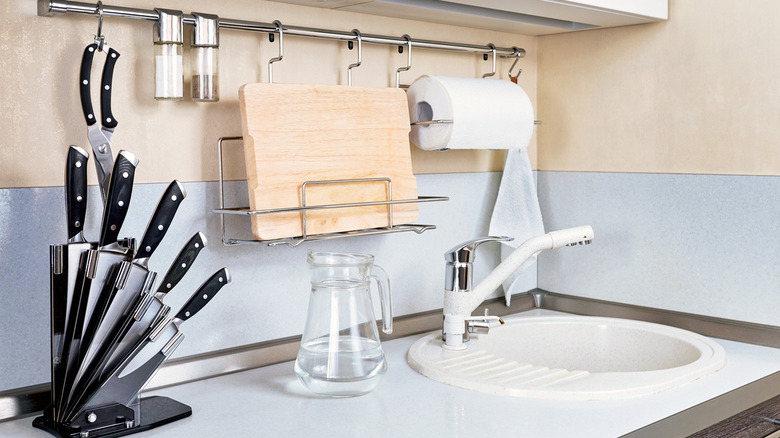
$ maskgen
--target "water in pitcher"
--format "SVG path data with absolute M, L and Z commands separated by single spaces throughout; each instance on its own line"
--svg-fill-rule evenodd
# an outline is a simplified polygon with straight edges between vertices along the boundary
M 336 396 L 351 396 L 360 395 L 370 392 L 379 382 L 379 378 L 388 368 L 379 342 L 364 338 L 355 338 L 347 336 L 338 336 L 333 339 L 325 337 L 312 340 L 301 346 L 295 366 L 296 373 L 306 386 L 315 393 Z

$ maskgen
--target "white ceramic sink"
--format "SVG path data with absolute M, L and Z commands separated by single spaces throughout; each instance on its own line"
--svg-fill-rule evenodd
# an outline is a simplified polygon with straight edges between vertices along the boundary
M 454 351 L 442 349 L 441 334 L 433 333 L 418 340 L 410 349 L 407 359 L 412 368 L 432 379 L 455 386 L 487 393 L 523 397 L 568 400 L 597 400 L 631 398 L 659 392 L 690 382 L 717 371 L 726 365 L 725 349 L 712 340 L 688 331 L 658 324 L 613 318 L 574 316 L 522 316 L 505 319 L 506 324 L 491 329 L 489 334 L 472 334 L 466 350 Z

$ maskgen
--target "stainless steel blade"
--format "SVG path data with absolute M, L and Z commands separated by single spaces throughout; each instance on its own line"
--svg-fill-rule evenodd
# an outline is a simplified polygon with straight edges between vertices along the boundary
M 156 296 L 152 296 L 147 308 L 143 309 L 139 309 L 139 314 L 135 315 L 134 320 L 130 328 L 120 341 L 114 345 L 113 350 L 105 364 L 103 373 L 101 375 L 101 379 L 118 367 L 134 350 L 145 339 L 150 335 L 155 326 L 168 317 L 171 309 L 166 305 Z
M 155 354 L 130 373 L 122 374 L 126 366 L 114 373 L 95 393 L 83 406 L 92 407 L 102 406 L 113 403 L 128 405 L 135 399 L 140 391 L 151 379 L 165 361 L 175 350 L 184 338 L 184 334 L 174 329 L 170 337 L 158 337 L 156 342 L 146 341 L 139 349 L 145 348 L 154 350 Z M 170 322 L 165 326 L 171 326 Z
M 160 345 L 157 340 L 168 340 L 173 338 L 179 331 L 178 325 L 182 322 L 177 318 L 173 318 L 168 320 L 162 329 L 152 333 L 148 338 L 149 342 L 144 343 L 140 348 L 133 352 L 133 358 L 127 364 L 122 366 L 122 369 L 119 374 L 120 379 L 140 368 L 150 361 L 158 352 L 156 348 L 146 346 L 150 344 Z
M 84 337 L 88 326 L 87 322 L 95 318 L 102 319 L 103 315 L 94 315 L 95 310 L 98 302 L 105 299 L 104 294 L 111 292 L 109 283 L 112 271 L 116 265 L 125 261 L 130 257 L 129 251 L 123 251 L 118 245 L 116 250 L 106 250 L 94 251 L 95 262 L 94 273 L 91 277 L 85 310 L 84 319 L 85 323 L 81 328 L 81 336 Z
M 106 201 L 108 193 L 108 187 L 110 182 L 110 178 L 113 167 L 113 154 L 111 148 L 110 139 L 97 123 L 88 126 L 88 139 L 92 147 L 95 159 L 98 181 L 104 205 Z
M 79 369 L 75 383 L 77 386 L 84 384 L 83 379 L 89 371 L 93 371 L 99 366 L 104 354 L 108 352 L 121 334 L 127 329 L 142 300 L 142 296 L 148 296 L 152 288 L 156 274 L 140 268 L 132 263 L 125 261 L 119 271 L 127 273 L 117 278 L 113 287 L 113 297 L 94 334 L 89 345 L 82 346 L 86 351 Z

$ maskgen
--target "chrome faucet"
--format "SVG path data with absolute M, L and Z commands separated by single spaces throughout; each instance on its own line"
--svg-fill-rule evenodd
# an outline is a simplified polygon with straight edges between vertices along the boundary
M 486 277 L 482 282 L 472 289 L 472 273 L 475 249 L 482 243 L 495 241 L 499 242 L 513 240 L 507 237 L 485 237 L 466 242 L 453 248 L 445 254 L 446 268 L 443 334 L 444 348 L 455 350 L 465 349 L 464 341 L 468 339 L 469 327 L 487 327 L 495 317 L 486 316 L 474 317 L 470 316 L 475 309 L 516 270 L 528 259 L 541 251 L 580 244 L 589 244 L 595 235 L 590 225 L 551 232 L 527 240 L 515 250 Z

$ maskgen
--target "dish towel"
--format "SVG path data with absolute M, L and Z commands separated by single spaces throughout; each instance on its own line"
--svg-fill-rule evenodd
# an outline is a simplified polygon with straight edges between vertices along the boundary
M 410 136 L 412 143 L 424 150 L 471 149 L 506 149 L 507 153 L 503 174 L 489 228 L 489 235 L 514 237 L 513 241 L 504 243 L 501 250 L 502 260 L 528 239 L 545 234 L 530 162 L 526 149 L 533 133 L 534 121 L 533 107 L 527 95 L 521 87 L 509 81 L 490 79 L 458 78 L 438 76 L 422 76 L 411 85 L 407 92 L 411 122 L 443 120 L 453 122 L 424 125 L 412 125 Z M 512 287 L 521 272 L 534 264 L 535 255 L 519 269 L 504 284 L 505 301 L 509 306 L 511 294 L 517 292 Z

